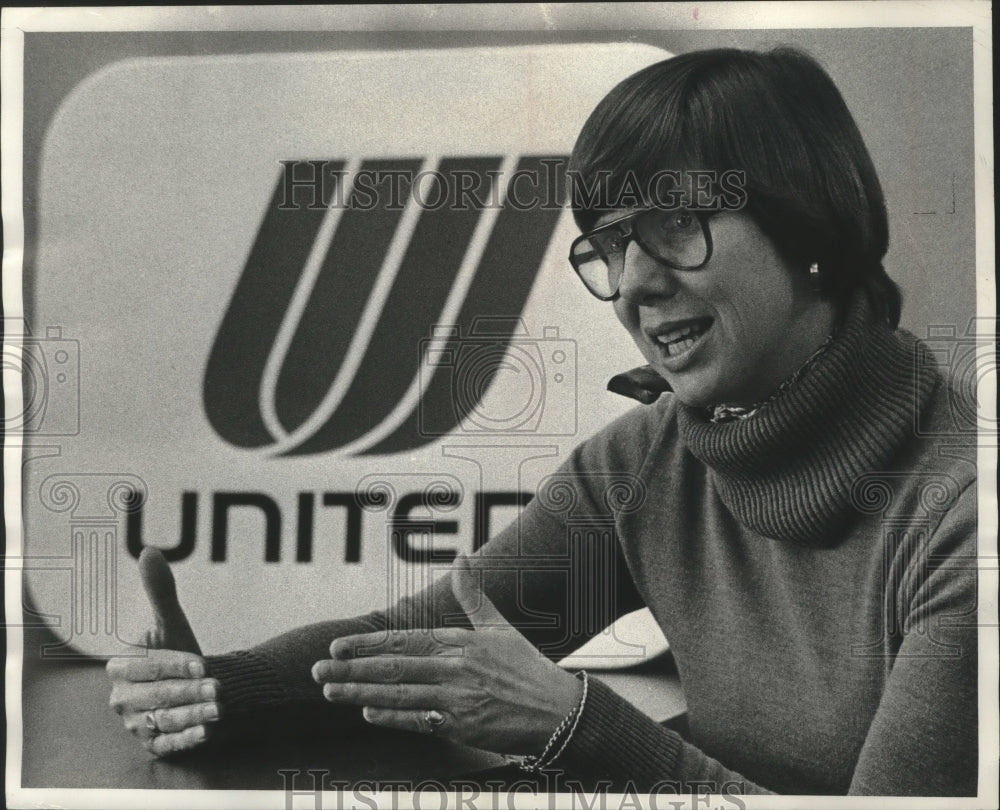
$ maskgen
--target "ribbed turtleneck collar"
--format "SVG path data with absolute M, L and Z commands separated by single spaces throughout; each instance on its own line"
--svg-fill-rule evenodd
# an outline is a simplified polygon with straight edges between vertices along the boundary
M 704 409 L 678 405 L 678 422 L 681 439 L 693 455 L 710 468 L 719 495 L 740 522 L 767 537 L 821 547 L 837 545 L 844 524 L 854 512 L 851 502 L 852 486 L 861 474 L 884 469 L 915 431 L 914 420 L 941 379 L 930 358 L 918 349 L 915 336 L 874 320 L 865 295 L 856 296 L 834 342 L 794 384 L 748 419 L 714 424 Z

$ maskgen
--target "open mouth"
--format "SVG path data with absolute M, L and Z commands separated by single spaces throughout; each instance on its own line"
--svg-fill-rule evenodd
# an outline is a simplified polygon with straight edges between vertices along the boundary
M 654 335 L 653 339 L 664 351 L 668 358 L 672 359 L 682 357 L 692 350 L 711 327 L 714 319 L 706 317 L 687 321 L 666 331 Z

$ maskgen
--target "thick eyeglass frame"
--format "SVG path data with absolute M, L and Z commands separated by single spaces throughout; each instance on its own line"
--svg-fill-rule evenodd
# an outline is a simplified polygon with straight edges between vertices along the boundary
M 633 241 L 653 260 L 670 268 L 681 271 L 690 271 L 697 270 L 705 266 L 713 255 L 713 244 L 709 222 L 710 217 L 718 213 L 718 210 L 707 211 L 684 208 L 667 210 L 662 208 L 653 207 L 639 210 L 626 215 L 585 233 L 576 238 L 570 246 L 569 260 L 574 270 L 588 291 L 595 297 L 602 301 L 613 301 L 618 299 L 621 279 L 624 273 L 624 261 L 628 246 Z M 704 260 L 695 265 L 680 265 L 660 255 L 640 237 L 635 222 L 642 217 L 658 214 L 662 215 L 682 212 L 694 216 L 700 224 L 706 248 Z M 622 263 L 621 271 L 618 276 L 618 285 L 609 295 L 603 296 L 596 292 L 588 285 L 579 267 L 586 263 L 574 254 L 577 246 L 595 236 L 614 229 L 623 241 L 620 251 L 612 255 L 619 256 Z M 625 232 L 621 231 L 623 225 L 629 226 Z

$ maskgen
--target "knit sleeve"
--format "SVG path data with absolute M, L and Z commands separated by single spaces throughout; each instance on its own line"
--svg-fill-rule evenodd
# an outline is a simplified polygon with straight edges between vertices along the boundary
M 905 634 L 855 770 L 850 792 L 858 795 L 961 796 L 975 795 L 978 769 L 977 650 L 978 633 L 977 600 L 976 484 L 972 483 L 948 513 L 911 569 L 914 577 L 902 614 L 906 617 L 903 629 Z
M 904 637 L 858 759 L 849 790 L 849 795 L 975 796 L 978 764 L 977 740 L 976 483 L 971 484 L 944 518 L 924 550 L 912 563 L 906 599 Z M 590 695 L 576 732 L 558 765 L 574 774 L 587 774 L 589 780 L 606 780 L 618 791 L 743 794 L 769 793 L 768 789 L 741 776 L 640 712 L 594 678 Z
M 697 794 L 706 793 L 735 795 L 767 794 L 772 792 L 729 769 L 682 738 L 677 732 L 658 724 L 596 678 L 591 678 L 588 698 L 577 729 L 556 766 L 565 769 L 572 777 L 585 778 L 588 784 L 604 782 L 611 792 L 667 794 Z
M 311 728 L 360 726 L 362 719 L 356 708 L 338 705 L 324 700 L 320 688 L 311 677 L 311 667 L 318 660 L 329 657 L 329 646 L 333 639 L 341 636 L 375 631 L 386 626 L 385 615 L 380 612 L 347 620 L 320 622 L 289 631 L 251 649 L 206 656 L 207 674 L 219 681 L 223 711 L 219 727 L 226 739 L 239 735 L 244 728 L 252 727 L 258 735 L 263 727 L 271 733 L 300 733 Z

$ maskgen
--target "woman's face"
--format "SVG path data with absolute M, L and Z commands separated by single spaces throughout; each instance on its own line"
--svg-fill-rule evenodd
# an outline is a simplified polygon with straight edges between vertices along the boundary
M 754 222 L 743 212 L 719 212 L 709 220 L 715 250 L 707 264 L 698 270 L 676 271 L 652 259 L 634 242 L 628 246 L 619 297 L 614 303 L 616 314 L 650 364 L 670 383 L 677 397 L 688 406 L 710 406 L 718 404 L 751 404 L 767 397 L 810 356 L 833 326 L 832 306 L 818 299 L 801 272 L 796 274 Z M 603 218 L 602 223 L 616 218 L 621 213 Z

